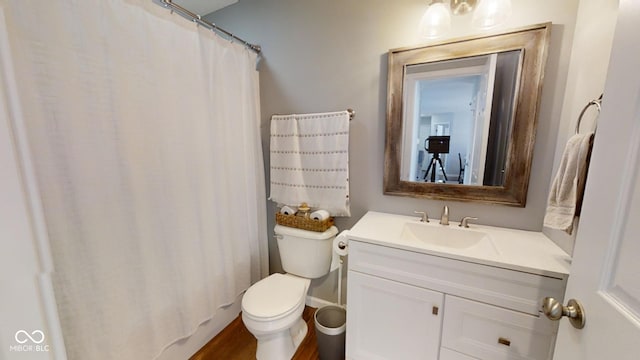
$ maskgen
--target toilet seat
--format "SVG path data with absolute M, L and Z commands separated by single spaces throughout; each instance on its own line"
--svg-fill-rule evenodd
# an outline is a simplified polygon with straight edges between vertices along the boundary
M 245 315 L 256 321 L 271 321 L 286 317 L 298 309 L 301 303 L 305 302 L 305 297 L 310 280 L 293 276 L 276 273 L 266 278 L 259 281 L 249 288 L 245 293 L 242 300 L 242 309 Z

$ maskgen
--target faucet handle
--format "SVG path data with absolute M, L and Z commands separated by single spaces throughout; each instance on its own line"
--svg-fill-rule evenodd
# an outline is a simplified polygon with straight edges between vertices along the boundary
M 429 220 L 428 217 L 427 212 L 421 211 L 414 211 L 415 214 L 420 214 L 421 216 L 420 222 L 427 222 L 428 224 Z
M 477 219 L 479 218 L 475 217 L 465 216 L 467 217 L 463 217 L 459 225 L 457 226 L 465 228 L 469 228 L 468 222 L 471 220 L 479 220 Z

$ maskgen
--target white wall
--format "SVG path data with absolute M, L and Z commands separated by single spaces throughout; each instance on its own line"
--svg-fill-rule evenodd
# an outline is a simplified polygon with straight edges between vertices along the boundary
M 353 108 L 357 113 L 351 124 L 350 147 L 350 174 L 352 218 L 336 220 L 340 229 L 350 228 L 366 211 L 372 210 L 411 215 L 414 210 L 426 210 L 433 217 L 439 216 L 443 205 L 448 203 L 453 221 L 466 216 L 478 216 L 479 223 L 541 231 L 558 133 L 561 123 L 564 95 L 578 5 L 578 0 L 513 0 L 513 16 L 499 30 L 550 21 L 554 23 L 540 107 L 538 127 L 527 206 L 521 208 L 460 202 L 427 200 L 382 195 L 386 103 L 387 53 L 389 49 L 420 44 L 418 25 L 428 2 L 423 0 L 365 0 L 243 0 L 238 3 L 210 15 L 208 19 L 246 39 L 262 46 L 264 58 L 260 66 L 263 146 L 268 164 L 269 118 L 274 114 L 332 111 Z M 333 301 L 336 274 L 312 282 L 311 294 Z M 470 15 L 454 18 L 452 37 L 477 34 L 469 25 Z M 282 271 L 275 242 L 270 238 L 270 270 Z M 273 227 L 273 206 L 268 214 Z

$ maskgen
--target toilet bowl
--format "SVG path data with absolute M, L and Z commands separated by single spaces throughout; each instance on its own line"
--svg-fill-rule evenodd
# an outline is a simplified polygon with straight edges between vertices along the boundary
M 327 274 L 330 269 L 333 239 L 337 233 L 337 228 L 333 227 L 322 233 L 303 230 L 276 225 L 275 230 L 283 267 L 287 274 L 275 273 L 257 282 L 246 291 L 242 300 L 242 320 L 246 327 L 257 340 L 256 360 L 290 360 L 308 332 L 307 324 L 302 318 L 307 293 L 312 278 L 318 278 Z
M 302 278 L 293 275 L 276 273 L 258 282 L 248 289 L 242 300 L 242 320 L 248 330 L 256 337 L 258 344 L 256 358 L 260 360 L 268 360 L 291 359 L 295 351 L 306 335 L 308 330 L 302 316 L 305 305 L 306 294 L 310 283 L 310 279 Z

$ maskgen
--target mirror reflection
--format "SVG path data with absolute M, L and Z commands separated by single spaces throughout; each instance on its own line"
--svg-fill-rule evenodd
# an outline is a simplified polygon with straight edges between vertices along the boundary
M 405 67 L 404 98 L 405 109 L 404 114 L 403 155 L 401 159 L 401 179 L 405 181 L 493 186 L 504 186 L 508 144 L 511 133 L 522 62 L 522 50 L 518 49 L 459 59 L 413 64 Z

